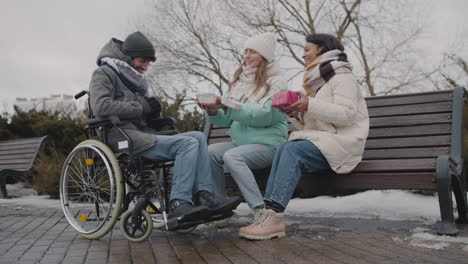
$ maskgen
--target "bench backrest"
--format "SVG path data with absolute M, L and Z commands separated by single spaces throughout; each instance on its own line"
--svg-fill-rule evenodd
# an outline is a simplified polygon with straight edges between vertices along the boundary
M 345 189 L 389 188 L 389 187 L 409 189 L 434 189 L 435 165 L 437 156 L 449 154 L 454 157 L 463 152 L 463 102 L 464 90 L 460 86 L 453 90 L 386 96 L 366 97 L 370 120 L 370 129 L 362 162 L 355 169 L 351 174 L 338 179 L 331 177 L 326 181 L 338 180 L 335 184 L 341 185 Z M 205 127 L 205 133 L 209 144 L 232 140 L 226 134 L 227 128 L 217 127 L 208 123 Z M 290 124 L 290 132 L 295 129 Z M 401 173 L 401 177 L 394 176 Z
M 0 142 L 0 171 L 5 170 L 14 170 L 20 172 L 25 172 L 31 169 L 34 163 L 34 161 L 39 151 L 46 140 L 47 136 L 42 137 L 22 139 L 3 141 Z

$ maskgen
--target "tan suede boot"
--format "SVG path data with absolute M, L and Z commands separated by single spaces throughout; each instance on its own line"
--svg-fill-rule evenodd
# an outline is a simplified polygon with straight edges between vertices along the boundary
M 245 233 L 245 231 L 258 224 L 259 224 L 262 214 L 267 214 L 267 211 L 264 207 L 262 208 L 253 209 L 253 221 L 250 225 L 240 228 L 239 234 L 241 233 Z
M 270 209 L 263 209 L 263 211 L 260 215 L 257 223 L 254 222 L 253 224 L 240 230 L 239 235 L 242 237 L 255 240 L 263 240 L 270 239 L 276 237 L 280 238 L 285 236 L 285 223 L 284 218 L 282 213 L 277 213 Z

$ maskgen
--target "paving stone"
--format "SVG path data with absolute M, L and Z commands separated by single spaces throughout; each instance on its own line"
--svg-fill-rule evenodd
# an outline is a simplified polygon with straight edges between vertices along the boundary
M 63 263 L 70 264 L 76 264 L 80 263 L 78 264 L 84 263 L 84 256 L 74 256 L 70 257 L 66 257 L 63 261 Z
M 234 216 L 229 227 L 222 229 L 217 229 L 211 225 L 201 225 L 193 233 L 185 234 L 155 230 L 147 241 L 140 243 L 130 243 L 121 235 L 117 224 L 109 234 L 97 240 L 90 240 L 80 237 L 68 224 L 59 209 L 42 209 L 25 206 L 19 211 L 8 205 L 0 205 L 0 244 L 0 263 L 56 264 L 83 263 L 97 264 L 104 263 L 230 263 L 240 264 L 261 263 L 341 263 L 377 263 L 381 264 L 398 263 L 445 263 L 468 263 L 468 251 L 464 250 L 466 243 L 449 243 L 448 247 L 439 250 L 424 248 L 413 243 L 411 237 L 413 228 L 420 227 L 436 230 L 433 225 L 429 226 L 425 223 L 414 221 L 388 221 L 373 219 L 315 218 L 287 216 L 287 234 L 285 238 L 263 241 L 251 241 L 237 237 L 238 229 L 246 224 L 246 220 L 238 216 Z M 468 226 L 460 226 L 460 237 L 468 237 Z
M 87 261 L 91 259 L 105 259 L 106 261 L 108 254 L 108 252 L 101 252 L 97 251 L 99 252 L 88 252 L 86 260 Z

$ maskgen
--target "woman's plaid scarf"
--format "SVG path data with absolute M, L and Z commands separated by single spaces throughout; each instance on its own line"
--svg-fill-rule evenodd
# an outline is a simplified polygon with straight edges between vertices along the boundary
M 347 55 L 343 51 L 337 50 L 331 50 L 321 55 L 314 60 L 311 64 L 307 65 L 306 71 L 304 77 L 303 86 L 308 96 L 315 96 L 319 89 L 332 78 L 335 74 L 340 73 L 348 73 L 352 72 L 352 68 L 351 64 L 347 60 Z

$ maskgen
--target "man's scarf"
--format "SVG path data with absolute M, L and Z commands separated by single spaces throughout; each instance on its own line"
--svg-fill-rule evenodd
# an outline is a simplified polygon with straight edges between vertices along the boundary
M 326 52 L 318 57 L 311 63 L 307 66 L 306 71 L 304 75 L 303 86 L 308 96 L 315 96 L 319 89 L 332 78 L 335 74 L 340 73 L 350 73 L 352 70 L 352 66 L 347 60 L 347 55 L 343 51 L 337 50 L 332 50 L 327 52 Z
M 107 57 L 101 59 L 101 64 L 109 67 L 113 70 L 126 86 L 128 88 L 134 93 L 138 93 L 141 95 L 145 95 L 148 87 L 147 76 L 145 73 L 143 74 L 137 71 L 127 63 L 123 61 L 116 59 Z

